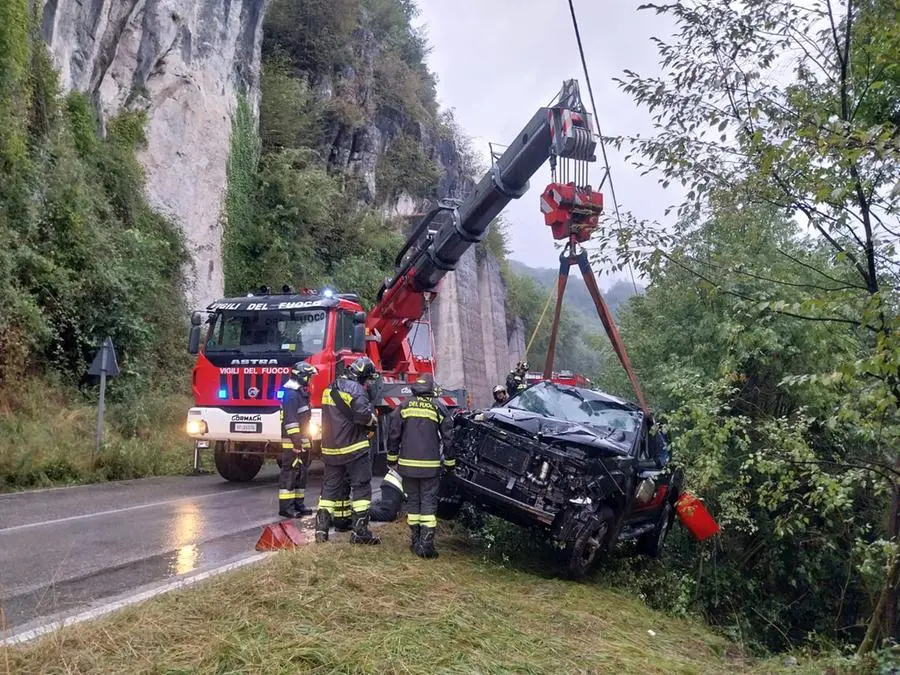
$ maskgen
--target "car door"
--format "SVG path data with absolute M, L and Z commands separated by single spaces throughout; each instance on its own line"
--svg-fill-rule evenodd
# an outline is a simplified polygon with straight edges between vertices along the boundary
M 668 460 L 668 444 L 664 434 L 656 428 L 655 429 L 645 422 L 642 429 L 635 457 L 635 496 L 641 488 L 642 482 L 649 481 L 652 486 L 652 496 L 646 501 L 642 503 L 632 495 L 632 507 L 629 511 L 628 522 L 635 524 L 649 521 L 656 522 L 669 496 L 672 473 Z

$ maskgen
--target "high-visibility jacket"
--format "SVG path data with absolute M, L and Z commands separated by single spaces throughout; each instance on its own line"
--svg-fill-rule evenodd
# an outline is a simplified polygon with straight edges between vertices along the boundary
M 507 377 L 506 384 L 507 391 L 510 397 L 512 397 L 528 387 L 527 383 L 524 377 L 520 376 L 514 371 L 511 371 Z
M 455 466 L 452 444 L 452 422 L 442 406 L 438 406 L 429 397 L 415 396 L 406 401 L 393 411 L 390 418 L 388 436 L 388 462 L 397 464 L 399 474 L 405 477 L 416 478 L 426 478 L 438 476 L 441 472 L 443 450 L 443 465 L 451 468 Z
M 322 392 L 322 451 L 323 461 L 327 464 L 342 464 L 350 462 L 369 450 L 369 435 L 376 423 L 373 407 L 364 387 L 356 381 L 342 376 Z M 336 401 L 332 393 L 333 388 L 346 406 Z
M 282 428 L 282 438 L 290 440 L 295 449 L 307 449 L 309 445 L 309 424 L 311 416 L 308 393 L 295 379 L 289 379 L 283 386 L 284 394 L 282 399 L 280 415 Z

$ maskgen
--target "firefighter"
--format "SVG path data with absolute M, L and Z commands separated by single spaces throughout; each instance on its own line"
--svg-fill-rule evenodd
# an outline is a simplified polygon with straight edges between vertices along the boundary
M 403 479 L 394 467 L 390 467 L 381 484 L 381 496 L 378 502 L 373 503 L 370 510 L 371 520 L 382 522 L 393 522 L 398 516 L 403 502 L 406 498 L 403 488 Z
M 322 392 L 322 457 L 325 465 L 322 493 L 317 509 L 315 538 L 317 542 L 327 542 L 336 507 L 344 498 L 342 487 L 347 476 L 350 480 L 352 524 L 351 543 L 375 545 L 380 543 L 380 539 L 372 534 L 368 526 L 370 516 L 372 468 L 370 454 L 370 433 L 378 423 L 364 384 L 376 376 L 375 366 L 368 357 L 359 357 L 351 364 L 347 372 L 338 377 L 332 385 Z
M 509 373 L 506 382 L 506 389 L 510 398 L 527 388 L 526 375 L 529 367 L 527 362 L 519 361 L 514 370 Z
M 396 465 L 403 481 L 403 486 L 407 494 L 407 518 L 411 534 L 411 550 L 417 555 L 424 558 L 435 558 L 438 554 L 434 547 L 434 542 L 441 477 L 442 445 L 444 450 L 444 465 L 449 472 L 455 465 L 451 443 L 452 423 L 445 409 L 434 402 L 434 381 L 431 375 L 423 374 L 411 385 L 412 397 L 399 406 L 391 415 L 388 442 L 388 463 L 392 466 Z
M 497 384 L 493 389 L 493 395 L 494 401 L 496 406 L 501 406 L 505 404 L 509 398 L 507 387 L 501 384 Z
M 282 387 L 283 391 L 280 414 L 282 429 L 282 445 L 281 468 L 279 479 L 279 516 L 286 518 L 297 518 L 309 515 L 313 512 L 305 506 L 304 501 L 311 445 L 308 432 L 311 414 L 309 403 L 309 384 L 312 377 L 317 374 L 316 368 L 304 361 L 294 364 L 291 369 L 289 378 Z

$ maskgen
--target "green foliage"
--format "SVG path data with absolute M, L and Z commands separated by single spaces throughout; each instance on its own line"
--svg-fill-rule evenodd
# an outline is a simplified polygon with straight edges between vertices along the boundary
M 305 80 L 292 76 L 290 62 L 282 55 L 273 55 L 264 60 L 262 65 L 261 88 L 265 93 L 260 102 L 260 135 L 269 151 L 284 148 L 312 146 L 318 142 L 322 132 L 322 110 L 316 103 Z M 250 115 L 248 110 L 240 116 Z M 243 133 L 249 132 L 248 127 Z
M 441 171 L 416 139 L 422 132 L 418 122 L 437 127 L 434 82 L 423 61 L 426 51 L 425 40 L 410 27 L 415 5 L 405 0 L 348 0 L 335 3 L 316 0 L 272 3 L 264 28 L 262 94 L 258 137 L 245 104 L 234 118 L 228 178 L 228 221 L 225 238 L 226 292 L 238 294 L 261 285 L 320 286 L 326 284 L 360 295 L 364 302 L 371 303 L 384 278 L 393 272 L 393 257 L 402 244 L 400 224 L 384 218 L 377 209 L 357 203 L 363 191 L 359 180 L 347 175 L 333 156 L 323 156 L 322 149 L 349 137 L 377 114 L 388 109 L 395 133 L 386 133 L 386 150 L 377 163 L 377 202 L 388 205 L 404 194 L 433 199 Z M 324 101 L 312 93 L 320 83 L 327 83 L 332 95 Z
M 900 577 L 900 365 L 897 239 L 900 228 L 900 148 L 898 144 L 896 3 L 875 1 L 838 6 L 827 0 L 806 3 L 754 0 L 737 5 L 715 0 L 649 6 L 673 17 L 679 27 L 672 41 L 658 43 L 664 73 L 658 78 L 627 72 L 620 86 L 654 114 L 655 134 L 629 140 L 637 167 L 658 173 L 664 186 L 677 180 L 689 190 L 675 228 L 632 222 L 603 230 L 598 259 L 633 264 L 654 279 L 644 305 L 638 300 L 628 335 L 651 391 L 668 406 L 670 427 L 693 480 L 720 511 L 730 533 L 723 538 L 732 549 L 728 602 L 741 609 L 753 632 L 770 645 L 784 646 L 821 634 L 837 640 L 860 640 L 860 656 L 897 631 L 897 600 Z M 666 325 L 664 338 L 641 325 L 652 317 Z M 787 77 L 782 66 L 790 61 L 795 69 Z
M 377 169 L 377 182 L 380 201 L 393 202 L 404 193 L 414 197 L 436 198 L 437 183 L 440 177 L 440 170 L 435 161 L 427 157 L 420 143 L 404 134 L 392 141 L 386 152 L 380 157 Z
M 359 0 L 274 0 L 267 11 L 263 31 L 263 50 L 265 54 L 281 53 L 289 59 L 298 70 L 323 76 L 329 76 L 348 64 L 352 56 L 352 44 L 348 39 L 357 24 L 359 11 Z
M 96 421 L 96 402 L 88 400 L 69 384 L 54 378 L 29 378 L 0 397 L 0 492 L 46 487 L 54 485 L 137 478 L 150 475 L 185 473 L 192 465 L 192 448 L 183 441 L 184 410 L 190 405 L 190 397 L 183 393 L 173 394 L 168 387 L 127 387 L 119 392 L 107 410 L 104 443 L 99 454 L 94 455 L 94 436 Z
M 180 266 L 184 260 L 184 250 L 178 232 L 150 210 L 143 198 L 143 174 L 134 154 L 143 141 L 143 115 L 125 112 L 109 122 L 107 138 L 98 138 L 96 116 L 86 97 L 74 93 L 60 101 L 56 73 L 23 1 L 4 4 L 0 30 L 0 127 L 0 285 L 0 382 L 12 387 L 26 370 L 63 373 L 69 379 L 82 377 L 87 364 L 104 337 L 110 335 L 117 345 L 125 376 L 112 387 L 113 395 L 130 380 L 146 378 L 165 361 L 171 365 L 171 350 L 181 343 L 183 308 Z

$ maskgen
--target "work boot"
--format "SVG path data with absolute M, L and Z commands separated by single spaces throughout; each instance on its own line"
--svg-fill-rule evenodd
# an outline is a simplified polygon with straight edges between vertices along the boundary
M 411 552 L 415 553 L 419 543 L 421 527 L 420 525 L 410 525 L 411 540 L 410 547 Z
M 303 499 L 295 499 L 293 503 L 294 510 L 296 514 L 294 517 L 299 518 L 311 515 L 314 511 L 308 507 L 306 507 Z
M 353 527 L 352 519 L 349 517 L 337 517 L 333 519 L 333 526 L 336 532 L 346 532 L 350 531 Z
M 353 530 L 351 536 L 351 543 L 355 544 L 376 545 L 381 544 L 380 539 L 371 532 L 369 528 L 369 516 L 368 511 L 360 513 L 355 513 L 353 519 Z
M 417 547 L 415 553 L 420 557 L 430 559 L 437 558 L 439 555 L 434 546 L 435 532 L 435 528 L 431 527 L 422 527 Z
M 315 539 L 317 543 L 323 543 L 329 541 L 329 531 L 331 524 L 331 513 L 325 509 L 320 509 L 316 512 L 315 523 L 316 530 L 315 533 Z
M 278 515 L 283 518 L 290 519 L 298 517 L 295 507 L 293 502 L 288 501 L 284 500 L 280 505 Z

